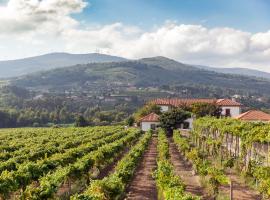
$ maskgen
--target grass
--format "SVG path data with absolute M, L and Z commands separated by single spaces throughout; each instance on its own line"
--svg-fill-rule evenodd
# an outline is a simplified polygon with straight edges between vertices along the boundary
M 219 193 L 216 200 L 230 200 L 229 194 L 228 196 L 227 194 L 220 192 L 222 193 Z

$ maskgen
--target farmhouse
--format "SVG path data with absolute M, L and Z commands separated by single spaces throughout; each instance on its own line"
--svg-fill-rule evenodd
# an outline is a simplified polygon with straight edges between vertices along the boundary
M 140 120 L 141 129 L 142 131 L 146 131 L 151 130 L 149 129 L 155 130 L 156 128 L 159 124 L 159 117 L 158 115 L 154 113 L 150 113 L 150 114 L 144 117 Z
M 233 100 L 227 99 L 175 99 L 169 99 L 164 98 L 162 99 L 156 99 L 150 102 L 161 107 L 161 112 L 166 112 L 175 107 L 184 106 L 190 106 L 195 103 L 205 103 L 214 104 L 220 107 L 222 110 L 221 114 L 224 116 L 229 117 L 236 117 L 240 115 L 241 114 L 241 110 L 242 104 L 239 103 Z M 153 113 L 152 113 L 140 119 L 141 128 L 144 132 L 151 129 L 155 129 L 159 124 L 159 116 Z M 194 117 L 187 119 L 184 124 L 180 125 L 182 129 L 191 129 L 193 123 Z
M 235 118 L 240 120 L 254 122 L 270 122 L 270 115 L 264 112 L 257 110 L 252 110 L 248 111 L 239 115 L 240 116 L 236 116 Z
M 205 103 L 214 104 L 218 106 L 222 109 L 222 115 L 228 117 L 235 117 L 240 115 L 241 114 L 241 110 L 242 104 L 230 99 L 156 99 L 151 102 L 151 103 L 155 104 L 161 107 L 161 111 L 164 112 L 168 111 L 169 110 L 174 107 L 185 106 L 190 106 L 195 103 Z

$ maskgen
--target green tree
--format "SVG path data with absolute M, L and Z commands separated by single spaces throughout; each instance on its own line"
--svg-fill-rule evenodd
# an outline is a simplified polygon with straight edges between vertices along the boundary
M 77 127 L 84 127 L 88 125 L 87 121 L 85 119 L 82 115 L 80 115 L 76 118 L 75 125 Z
M 126 124 L 129 126 L 133 126 L 133 125 L 135 122 L 135 118 L 132 116 L 131 116 L 126 120 Z
M 179 108 L 176 108 L 164 113 L 160 116 L 160 127 L 164 129 L 170 134 L 172 133 L 174 129 L 178 128 L 180 124 L 181 124 L 187 119 L 191 117 L 191 113 L 183 110 Z
M 221 115 L 221 111 L 222 111 L 220 107 L 215 105 L 216 104 L 204 103 L 195 103 L 191 106 L 191 110 L 194 115 L 198 118 L 208 116 L 220 117 Z

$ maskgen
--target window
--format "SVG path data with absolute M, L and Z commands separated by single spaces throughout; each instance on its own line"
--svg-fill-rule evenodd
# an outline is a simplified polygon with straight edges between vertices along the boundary
M 226 117 L 230 117 L 231 115 L 231 110 L 230 109 L 226 109 L 225 111 L 225 115 Z
M 188 122 L 184 122 L 183 125 L 183 129 L 190 129 L 190 123 Z
M 156 124 L 151 124 L 150 126 L 151 130 L 155 130 L 156 128 Z

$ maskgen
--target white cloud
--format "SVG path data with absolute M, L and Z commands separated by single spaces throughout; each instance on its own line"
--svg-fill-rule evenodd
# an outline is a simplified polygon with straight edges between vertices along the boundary
M 0 59 L 14 58 L 40 54 L 55 51 L 66 51 L 74 53 L 88 53 L 98 50 L 102 53 L 104 53 L 132 58 L 137 58 L 162 55 L 169 57 L 183 62 L 221 67 L 246 67 L 270 71 L 270 32 L 260 33 L 251 33 L 226 27 L 208 28 L 201 25 L 191 25 L 179 24 L 176 22 L 166 22 L 163 26 L 157 27 L 151 31 L 144 31 L 135 26 L 127 26 L 121 23 L 110 24 L 103 26 L 88 26 L 78 21 L 72 17 L 72 13 L 80 13 L 88 4 L 83 0 L 9 0 L 7 4 L 0 6 Z
M 16 34 L 34 31 L 41 31 L 49 33 L 56 33 L 75 26 L 79 23 L 70 16 L 72 13 L 76 13 L 81 12 L 83 8 L 88 4 L 82 0 L 23 0 L 11 0 L 4 6 L 0 6 L 0 35 L 5 34 Z

